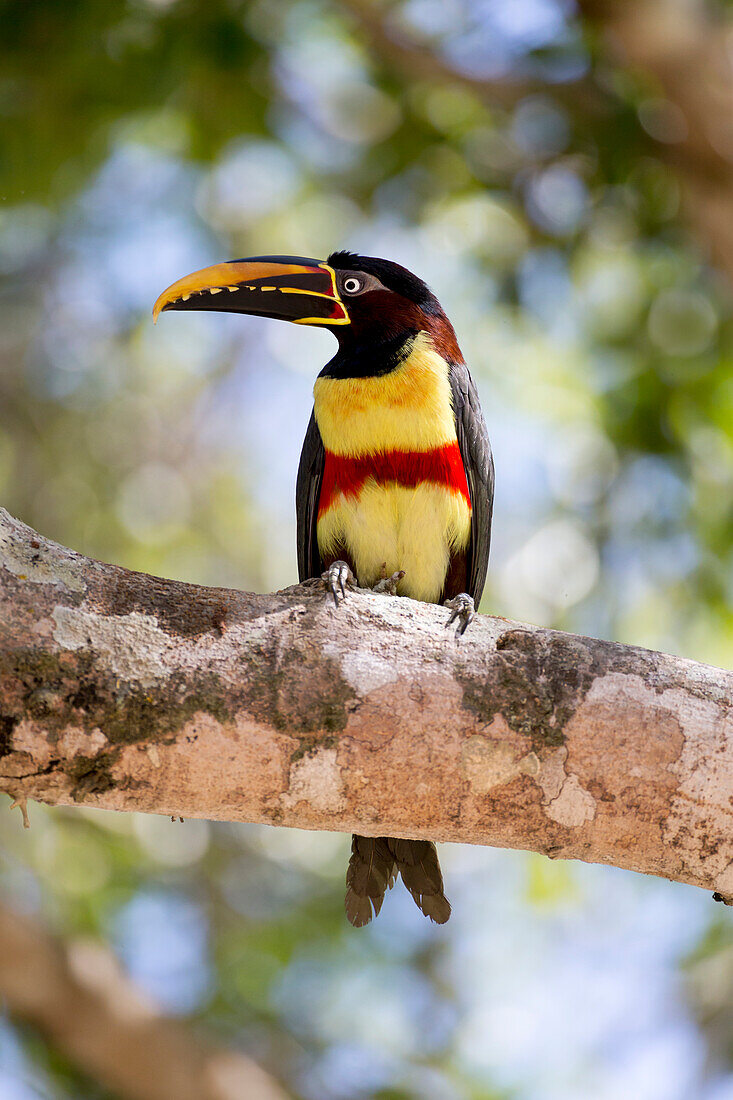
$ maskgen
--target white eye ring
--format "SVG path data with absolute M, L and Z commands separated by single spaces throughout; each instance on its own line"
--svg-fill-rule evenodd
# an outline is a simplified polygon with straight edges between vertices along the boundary
M 352 276 L 345 279 L 343 283 L 343 288 L 346 293 L 353 294 L 357 293 L 358 291 L 362 289 L 362 282 L 357 278 Z

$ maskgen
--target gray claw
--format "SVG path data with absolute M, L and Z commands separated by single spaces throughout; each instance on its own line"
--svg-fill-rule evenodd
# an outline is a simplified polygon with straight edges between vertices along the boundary
M 451 610 L 451 615 L 445 625 L 446 629 L 457 620 L 456 633 L 456 637 L 463 635 L 470 624 L 476 617 L 475 607 L 473 598 L 466 593 L 461 593 L 452 599 L 445 601 L 444 605 Z
M 383 577 L 373 588 L 373 592 L 381 594 L 388 594 L 393 596 L 397 596 L 397 585 L 401 579 L 406 575 L 404 570 L 395 571 L 390 577 Z
M 325 587 L 331 592 L 336 606 L 339 605 L 339 592 L 341 599 L 345 598 L 347 587 L 352 588 L 356 587 L 356 579 L 349 565 L 343 561 L 334 561 L 322 575 L 321 579 Z

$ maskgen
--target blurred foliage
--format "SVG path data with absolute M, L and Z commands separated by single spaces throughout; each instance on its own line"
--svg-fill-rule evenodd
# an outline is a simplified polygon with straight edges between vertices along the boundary
M 82 187 L 129 125 L 148 132 L 154 143 L 206 162 L 218 154 L 224 143 L 243 133 L 262 132 L 272 86 L 260 47 L 242 25 L 246 4 L 215 0 L 202 4 L 193 0 L 172 4 L 106 3 L 95 0 L 41 0 L 28 5 L 19 0 L 4 0 L 0 7 L 3 36 L 2 104 L 4 120 L 0 166 L 0 191 L 6 202 L 58 201 Z
M 329 336 L 254 319 L 196 316 L 166 318 L 153 330 L 148 311 L 160 290 L 180 275 L 217 259 L 267 252 L 319 255 L 341 246 L 394 257 L 428 278 L 444 302 L 480 388 L 497 458 L 497 501 L 487 610 L 728 664 L 733 652 L 733 333 L 730 288 L 684 229 L 678 184 L 649 138 L 670 124 L 670 111 L 643 79 L 611 69 L 566 0 L 414 0 L 380 5 L 385 31 L 419 43 L 420 74 L 370 46 L 357 16 L 362 4 L 303 0 L 0 0 L 0 498 L 13 513 L 69 546 L 135 568 L 201 582 L 269 589 L 295 580 L 292 490 L 313 378 L 330 353 Z M 396 893 L 373 929 L 356 937 L 341 918 L 345 839 L 201 823 L 34 810 L 30 835 L 4 819 L 6 896 L 43 913 L 54 928 L 110 937 L 135 975 L 168 1005 L 250 1051 L 305 1097 L 560 1098 L 632 1094 L 640 1100 L 706 1095 L 698 1034 L 673 978 L 676 959 L 695 950 L 711 919 L 706 900 L 683 888 L 511 855 L 448 849 L 447 871 L 456 912 L 446 933 L 423 927 Z M 0 1062 L 17 1067 L 13 1097 L 98 1095 L 38 1042 L 9 1029 L 0 1036 Z M 525 82 L 514 103 L 482 88 L 503 76 Z M 731 1050 L 729 1022 L 714 1042 L 719 1074 Z

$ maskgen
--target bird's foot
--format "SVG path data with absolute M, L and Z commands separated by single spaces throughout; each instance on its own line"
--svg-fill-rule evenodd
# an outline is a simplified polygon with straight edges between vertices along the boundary
M 381 571 L 382 575 L 381 579 L 374 585 L 372 590 L 376 593 L 397 596 L 397 586 L 399 582 L 405 575 L 405 571 L 401 570 L 395 571 L 391 576 L 387 576 L 386 569 L 386 562 L 383 563 Z
M 451 609 L 451 614 L 445 625 L 446 629 L 457 620 L 455 633 L 458 638 L 464 634 L 467 628 L 476 617 L 475 607 L 473 598 L 466 593 L 460 593 L 452 599 L 444 601 L 444 606 Z
M 352 588 L 357 587 L 357 581 L 348 563 L 339 560 L 332 563 L 326 571 L 322 574 L 321 579 L 325 587 L 332 594 L 336 607 L 339 603 L 339 599 L 345 599 L 347 587 Z

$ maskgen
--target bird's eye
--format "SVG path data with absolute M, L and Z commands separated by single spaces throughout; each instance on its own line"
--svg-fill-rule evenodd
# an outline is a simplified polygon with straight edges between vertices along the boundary
M 357 294 L 362 288 L 362 284 L 361 280 L 352 276 L 345 279 L 343 283 L 343 290 L 349 294 Z

